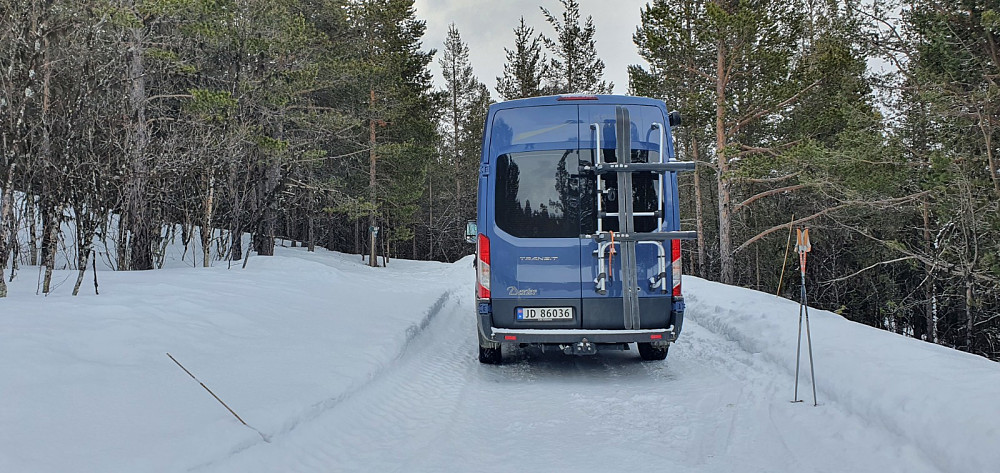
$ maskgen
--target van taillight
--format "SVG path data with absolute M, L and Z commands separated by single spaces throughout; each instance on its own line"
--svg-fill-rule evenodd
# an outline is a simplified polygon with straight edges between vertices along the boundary
M 681 296 L 681 279 L 682 275 L 681 246 L 681 240 L 672 240 L 671 245 L 672 269 L 672 285 L 673 283 L 672 292 L 673 296 Z
M 480 299 L 491 299 L 490 286 L 490 248 L 489 239 L 483 234 L 478 234 L 477 257 L 477 297 Z

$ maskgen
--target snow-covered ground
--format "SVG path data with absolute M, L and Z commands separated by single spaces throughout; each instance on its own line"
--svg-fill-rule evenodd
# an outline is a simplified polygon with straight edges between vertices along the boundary
M 71 278 L 50 297 L 36 297 L 34 276 L 24 269 L 0 305 L 0 472 L 131 471 L 575 471 L 668 469 L 683 472 L 976 472 L 997 471 L 1000 456 L 1000 364 L 855 324 L 829 312 L 811 311 L 819 406 L 813 407 L 806 363 L 798 393 L 805 403 L 792 403 L 798 304 L 772 296 L 687 277 L 688 312 L 683 333 L 665 362 L 641 362 L 634 351 L 574 357 L 528 349 L 511 352 L 504 366 L 482 366 L 476 359 L 471 260 L 446 264 L 392 260 L 389 268 L 367 268 L 358 256 L 280 247 L 275 258 L 253 257 L 247 269 L 177 267 L 160 271 L 100 274 L 101 296 L 86 285 L 78 298 L 69 296 L 75 272 L 57 272 L 55 281 Z M 165 355 L 169 352 L 254 428 L 245 427 Z

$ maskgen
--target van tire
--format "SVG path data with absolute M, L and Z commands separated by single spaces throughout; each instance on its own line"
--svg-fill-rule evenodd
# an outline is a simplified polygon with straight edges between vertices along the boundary
M 481 364 L 499 365 L 502 361 L 502 354 L 501 345 L 484 339 L 477 326 L 477 335 L 479 350 L 479 360 Z
M 650 343 L 637 343 L 638 351 L 642 360 L 647 361 L 657 361 L 664 360 L 667 356 L 669 346 L 657 347 L 654 346 Z

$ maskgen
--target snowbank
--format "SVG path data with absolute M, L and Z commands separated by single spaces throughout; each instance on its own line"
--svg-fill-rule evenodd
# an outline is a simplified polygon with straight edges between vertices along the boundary
M 2 472 L 81 471 L 180 471 L 211 463 L 263 441 L 259 434 L 245 427 L 165 355 L 172 354 L 252 426 L 270 437 L 287 431 L 316 416 L 362 386 L 398 357 L 409 339 L 419 332 L 458 288 L 446 284 L 453 280 L 471 287 L 469 264 L 451 265 L 393 260 L 389 270 L 366 267 L 357 256 L 279 248 L 276 258 L 252 257 L 247 269 L 187 268 L 140 272 L 100 272 L 101 296 L 94 296 L 92 287 L 84 286 L 80 297 L 70 297 L 75 271 L 56 271 L 54 293 L 47 297 L 35 296 L 34 268 L 26 268 L 12 284 L 10 297 L 0 300 L 0 466 Z
M 880 425 L 917 446 L 945 472 L 976 472 L 997 471 L 1000 463 L 1000 365 L 983 358 L 851 322 L 834 313 L 811 309 L 810 314 L 819 403 L 835 402 L 871 423 Z M 684 281 L 689 316 L 699 324 L 736 342 L 746 351 L 757 353 L 794 374 L 799 303 L 763 293 L 688 277 Z M 809 404 L 812 400 L 804 332 L 799 396 Z M 788 385 L 788 397 L 792 398 L 793 386 Z

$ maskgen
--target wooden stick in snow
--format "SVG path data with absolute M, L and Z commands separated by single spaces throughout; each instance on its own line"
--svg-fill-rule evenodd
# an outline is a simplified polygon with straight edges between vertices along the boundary
M 193 379 L 197 382 L 207 391 L 220 403 L 245 426 L 253 430 L 259 434 L 265 442 L 270 443 L 269 438 L 261 432 L 248 424 L 237 414 L 223 401 L 203 383 L 199 380 L 170 354 L 166 353 L 169 358 L 180 367 Z

